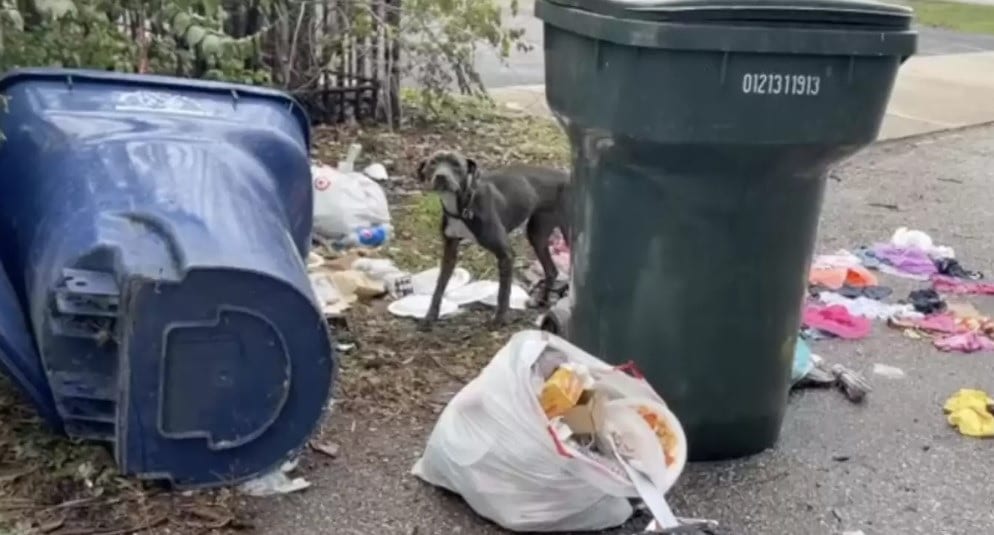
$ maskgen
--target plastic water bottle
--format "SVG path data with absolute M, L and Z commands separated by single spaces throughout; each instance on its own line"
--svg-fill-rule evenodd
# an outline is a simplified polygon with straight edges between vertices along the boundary
M 357 247 L 377 247 L 385 244 L 389 238 L 390 230 L 389 226 L 385 225 L 379 225 L 371 227 L 358 228 L 341 240 L 336 243 L 336 247 L 340 249 L 347 249 Z

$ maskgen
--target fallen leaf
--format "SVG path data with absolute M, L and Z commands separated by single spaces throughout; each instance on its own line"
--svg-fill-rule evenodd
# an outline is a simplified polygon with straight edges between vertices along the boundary
M 311 441 L 310 446 L 312 449 L 334 459 L 338 457 L 340 452 L 340 445 L 333 442 L 323 442 Z

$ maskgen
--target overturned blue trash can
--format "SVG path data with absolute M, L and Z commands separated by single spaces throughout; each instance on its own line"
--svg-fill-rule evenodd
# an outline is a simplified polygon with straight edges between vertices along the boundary
M 8 102 L 0 127 L 6 138 L 0 147 L 0 258 L 34 338 L 37 351 L 5 352 L 4 366 L 45 416 L 53 414 L 69 436 L 110 442 L 121 471 L 144 478 L 168 480 L 179 486 L 205 486 L 236 483 L 276 468 L 306 442 L 326 408 L 335 365 L 326 325 L 311 290 L 304 259 L 309 249 L 312 216 L 308 121 L 302 109 L 284 93 L 236 85 L 114 73 L 44 69 L 12 72 L 0 79 L 0 90 Z

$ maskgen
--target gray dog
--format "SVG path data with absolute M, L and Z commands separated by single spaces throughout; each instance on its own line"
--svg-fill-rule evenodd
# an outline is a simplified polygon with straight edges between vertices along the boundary
M 522 165 L 509 166 L 482 174 L 475 161 L 456 152 L 440 150 L 420 164 L 417 174 L 419 181 L 430 183 L 430 188 L 440 196 L 443 210 L 441 230 L 444 242 L 439 278 L 422 328 L 429 329 L 438 318 L 442 297 L 456 265 L 459 243 L 464 239 L 475 242 L 496 256 L 498 265 L 499 285 L 495 323 L 501 325 L 507 322 L 513 267 L 513 251 L 508 237 L 511 232 L 527 222 L 526 235 L 545 273 L 539 304 L 546 304 L 558 273 L 548 247 L 551 234 L 559 227 L 568 245 L 570 239 L 567 215 L 570 178 L 568 174 L 550 168 Z

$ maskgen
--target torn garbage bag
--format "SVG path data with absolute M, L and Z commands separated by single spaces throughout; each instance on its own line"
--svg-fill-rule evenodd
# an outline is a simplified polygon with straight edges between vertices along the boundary
M 539 331 L 523 331 L 512 337 L 480 374 L 455 396 L 441 414 L 422 455 L 411 472 L 430 484 L 458 493 L 475 512 L 506 529 L 526 532 L 597 531 L 622 525 L 634 513 L 628 498 L 657 499 L 649 511 L 668 509 L 662 497 L 677 480 L 686 462 L 686 439 L 681 426 L 651 386 L 599 360 L 555 335 Z M 653 493 L 641 492 L 628 475 L 633 468 L 651 482 Z

